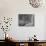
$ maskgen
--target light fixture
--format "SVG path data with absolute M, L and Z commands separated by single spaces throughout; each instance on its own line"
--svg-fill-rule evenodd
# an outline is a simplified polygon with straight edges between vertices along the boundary
M 30 5 L 35 8 L 37 8 L 41 6 L 43 2 L 43 0 L 29 0 Z

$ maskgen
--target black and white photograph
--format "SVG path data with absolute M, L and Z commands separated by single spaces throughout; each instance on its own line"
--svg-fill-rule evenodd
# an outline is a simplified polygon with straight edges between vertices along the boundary
M 0 46 L 46 46 L 46 0 L 0 0 Z
M 18 18 L 20 18 L 18 20 L 19 26 L 34 26 L 34 15 L 32 14 L 19 14 Z

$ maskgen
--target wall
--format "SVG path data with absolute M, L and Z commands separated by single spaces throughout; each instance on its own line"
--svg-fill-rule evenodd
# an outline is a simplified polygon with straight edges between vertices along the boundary
M 7 16 L 9 17 L 13 17 L 13 20 L 12 25 L 10 31 L 8 31 L 10 34 L 18 40 L 26 40 L 30 37 L 31 37 L 35 34 L 36 34 L 38 39 L 40 40 L 44 40 L 45 38 L 44 37 L 44 33 L 45 27 L 44 29 L 45 25 L 45 21 L 43 20 L 45 20 L 45 16 L 43 15 L 46 15 L 46 8 L 44 8 L 45 6 L 44 7 L 36 8 L 31 7 L 28 0 L 0 0 L 0 15 L 1 17 L 6 16 L 7 18 Z M 30 14 L 34 14 L 35 16 L 35 26 L 33 27 L 19 27 L 18 24 L 18 14 L 27 14 L 25 13 Z M 4 37 L 0 36 L 0 40 L 1 39 Z M 2 35 L 2 31 L 0 31 L 1 32 L 0 35 Z
M 44 31 L 44 39 L 46 39 L 46 15 L 45 17 L 45 21 L 44 28 L 45 26 Z
M 16 17 L 16 22 L 14 22 L 15 21 L 15 18 L 14 21 L 13 21 L 14 23 L 13 23 L 13 25 L 11 30 L 13 31 L 11 32 L 13 36 L 15 35 L 15 36 L 17 39 L 23 40 L 23 39 L 27 40 L 29 37 L 32 37 L 33 35 L 36 34 L 38 39 L 39 39 L 41 40 L 44 39 L 44 16 L 37 16 L 37 15 L 35 16 L 35 26 L 34 27 L 20 27 L 18 26 L 18 23 L 15 23 L 18 22 Z M 13 32 L 14 31 L 14 32 Z

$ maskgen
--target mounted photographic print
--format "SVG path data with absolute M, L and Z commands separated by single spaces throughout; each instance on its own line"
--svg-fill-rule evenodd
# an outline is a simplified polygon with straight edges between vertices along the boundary
M 19 26 L 34 26 L 34 15 L 32 14 L 19 14 L 18 17 L 18 22 Z

